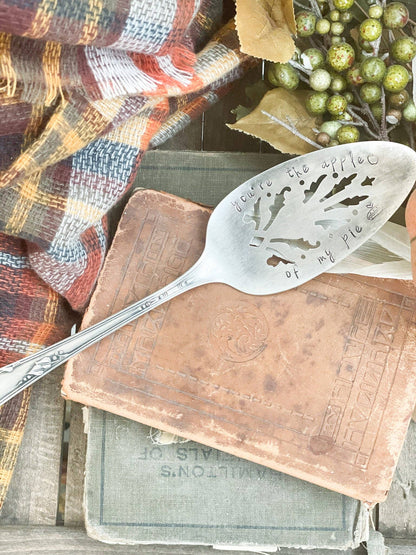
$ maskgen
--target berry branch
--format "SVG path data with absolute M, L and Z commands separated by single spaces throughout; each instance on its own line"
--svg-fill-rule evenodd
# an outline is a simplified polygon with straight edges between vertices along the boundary
M 381 136 L 382 140 L 389 140 L 388 137 L 386 126 L 386 104 L 384 87 L 382 87 L 381 92 L 381 105 L 382 109 L 381 116 L 381 121 L 380 128 Z
M 367 0 L 368 8 L 364 9 L 357 0 L 309 0 L 309 7 L 295 0 L 298 9 L 295 15 L 297 32 L 297 50 L 293 58 L 287 63 L 269 64 L 267 74 L 269 83 L 273 86 L 293 90 L 299 87 L 310 89 L 306 102 L 307 111 L 318 119 L 315 145 L 330 146 L 361 140 L 404 141 L 413 147 L 415 143 L 413 124 L 416 120 L 416 110 L 411 89 L 412 68 L 416 68 L 416 41 L 412 35 L 416 30 L 416 22 L 410 18 L 408 8 L 401 1 Z M 304 140 L 292 122 L 287 122 L 273 118 L 276 122 Z M 416 88 L 416 76 L 412 87 Z
M 262 110 L 261 109 L 261 113 L 266 116 L 272 121 L 280 125 L 304 141 L 318 149 L 323 149 L 322 145 L 321 145 L 310 139 L 303 134 L 298 131 L 295 124 L 287 117 L 287 123 L 269 113 L 269 112 Z

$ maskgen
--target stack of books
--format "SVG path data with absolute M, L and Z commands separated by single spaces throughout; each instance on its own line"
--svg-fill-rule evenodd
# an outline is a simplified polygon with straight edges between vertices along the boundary
M 386 498 L 412 413 L 416 391 L 416 354 L 414 350 L 416 291 L 410 282 L 327 274 L 292 290 L 275 295 L 249 296 L 220 283 L 202 286 L 162 305 L 70 360 L 63 383 L 63 396 L 99 410 L 89 410 L 86 491 L 86 517 L 88 533 L 99 539 L 117 543 L 181 543 L 234 546 L 252 548 L 286 546 L 346 549 L 358 545 L 368 534 L 368 508 Z M 169 283 L 193 264 L 202 252 L 210 208 L 165 192 L 137 190 L 126 207 L 83 325 L 87 327 Z M 214 168 L 245 181 L 250 158 L 216 154 L 203 168 L 208 175 Z M 149 437 L 149 425 L 191 440 L 185 444 L 155 445 Z M 181 183 L 180 194 L 187 197 L 185 172 L 174 153 L 153 153 L 171 159 L 170 181 Z M 229 191 L 217 188 L 218 200 Z M 169 174 L 169 163 L 158 165 Z

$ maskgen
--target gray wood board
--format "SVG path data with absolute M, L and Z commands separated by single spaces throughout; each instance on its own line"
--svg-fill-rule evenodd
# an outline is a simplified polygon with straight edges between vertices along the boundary
M 403 447 L 394 478 L 391 489 L 385 502 L 379 505 L 379 529 L 385 536 L 395 538 L 408 538 L 416 541 L 416 463 L 415 459 L 416 453 L 416 423 L 411 421 L 405 443 Z
M 248 153 L 173 151 L 157 151 L 149 151 L 144 157 L 135 182 L 133 186 L 160 190 L 177 195 L 203 204 L 213 206 L 217 204 L 220 199 L 246 180 L 271 167 L 288 159 L 287 155 L 283 155 L 279 153 L 270 154 Z
M 198 151 L 203 149 L 203 122 L 205 118 L 205 113 L 201 116 L 193 121 L 183 130 L 179 132 L 173 137 L 162 144 L 160 148 L 167 150 L 193 150 Z
M 236 117 L 231 111 L 240 104 L 249 107 L 254 107 L 250 99 L 247 95 L 247 88 L 262 79 L 260 64 L 252 70 L 243 78 L 238 81 L 233 87 L 232 94 L 227 95 L 207 111 L 204 122 L 203 137 L 203 149 L 207 151 L 251 152 L 261 152 L 261 141 L 258 139 L 240 132 L 227 128 L 226 123 L 235 123 Z
M 4 555 L 37 555 L 41 554 L 66 555 L 79 555 L 104 554 L 131 555 L 135 554 L 146 555 L 231 555 L 247 555 L 247 551 L 231 551 L 219 550 L 204 546 L 141 545 L 135 546 L 111 545 L 99 542 L 88 537 L 84 531 L 78 528 L 56 527 L 28 527 L 24 528 L 11 526 L 1 528 L 0 541 L 0 553 Z M 287 549 L 281 548 L 278 553 L 282 555 L 363 555 L 367 552 L 363 547 L 356 550 L 337 551 L 333 550 L 309 550 Z
M 86 436 L 84 432 L 84 427 L 82 413 L 82 406 L 77 403 L 70 402 L 70 408 L 69 448 L 68 454 L 66 486 L 64 522 L 65 526 L 81 526 L 84 524 L 83 503 L 83 491 L 85 466 Z
M 33 386 L 27 422 L 14 473 L 0 517 L 0 525 L 10 524 L 29 525 L 35 524 L 42 525 L 56 525 L 60 476 L 61 448 L 63 425 L 64 402 L 60 395 L 60 388 L 63 372 L 63 368 L 58 368 Z

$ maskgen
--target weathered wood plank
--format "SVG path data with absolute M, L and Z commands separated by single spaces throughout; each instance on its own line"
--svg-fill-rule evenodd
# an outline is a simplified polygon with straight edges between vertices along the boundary
M 42 525 L 56 525 L 59 485 L 64 403 L 60 395 L 60 386 L 64 369 L 60 368 L 45 377 L 34 385 L 24 435 L 12 481 L 0 517 L 0 525 L 10 524 L 29 525 L 35 524 Z
M 0 553 L 4 555 L 37 555 L 41 554 L 66 555 L 91 555 L 96 553 L 103 554 L 131 555 L 135 554 L 140 555 L 228 555 L 232 553 L 236 555 L 246 555 L 247 551 L 214 550 L 208 546 L 187 546 L 153 545 L 129 546 L 105 544 L 89 538 L 83 530 L 77 528 L 57 527 L 31 527 L 23 528 L 11 526 L 1 528 L 0 541 Z M 278 555 L 339 555 L 340 551 L 330 550 L 302 550 L 281 548 Z M 342 555 L 362 555 L 366 553 L 364 549 L 342 551 Z
M 229 129 L 225 123 L 235 123 L 235 116 L 230 112 L 240 104 L 247 106 L 250 102 L 246 94 L 246 88 L 261 79 L 261 67 L 259 66 L 250 71 L 247 75 L 236 83 L 231 94 L 227 95 L 205 113 L 204 126 L 204 131 L 203 150 L 210 151 L 253 152 L 260 152 L 261 144 L 260 140 L 254 138 L 237 131 Z
M 84 476 L 87 437 L 84 432 L 84 428 L 82 412 L 82 405 L 75 403 L 70 403 L 70 412 L 69 444 L 67 468 L 65 504 L 64 522 L 65 526 L 84 526 L 83 502 Z
M 182 131 L 178 133 L 173 137 L 162 144 L 158 148 L 162 150 L 202 150 L 203 130 L 203 122 L 204 116 L 201 116 L 193 121 Z
M 393 538 L 403 538 L 416 539 L 416 465 L 415 461 L 416 451 L 416 422 L 411 422 L 405 443 L 398 464 L 392 486 L 386 501 L 379 506 L 379 529 L 385 536 Z

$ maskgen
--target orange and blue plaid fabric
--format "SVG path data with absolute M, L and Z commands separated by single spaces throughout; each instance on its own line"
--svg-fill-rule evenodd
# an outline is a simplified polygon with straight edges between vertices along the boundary
M 212 13 L 218 10 L 219 1 L 213 0 L 47 0 L 0 0 L 0 365 L 7 364 L 64 337 L 87 303 L 106 253 L 107 243 L 106 215 L 131 187 L 143 154 L 150 145 L 160 144 L 215 102 L 253 61 L 239 52 L 237 38 L 232 25 L 225 26 L 201 51 L 195 45 L 196 40 L 212 31 Z M 27 411 L 29 394 L 25 392 L 0 408 L 0 507 L 12 473 Z

